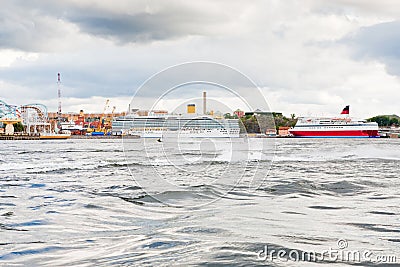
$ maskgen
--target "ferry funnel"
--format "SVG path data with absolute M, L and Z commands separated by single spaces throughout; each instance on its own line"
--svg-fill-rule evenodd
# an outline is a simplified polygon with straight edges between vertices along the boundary
M 187 107 L 187 113 L 190 114 L 195 114 L 196 110 L 195 104 L 188 104 Z

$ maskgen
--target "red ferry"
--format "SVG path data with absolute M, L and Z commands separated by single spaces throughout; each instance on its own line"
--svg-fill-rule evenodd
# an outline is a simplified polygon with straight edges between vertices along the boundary
M 342 116 L 332 118 L 300 117 L 297 122 L 294 128 L 289 130 L 291 134 L 297 137 L 307 137 L 322 138 L 326 137 L 335 138 L 368 138 L 379 137 L 378 128 L 378 124 L 375 122 L 368 122 L 365 120 L 354 119 L 349 117 L 349 106 L 346 106 L 341 113 Z

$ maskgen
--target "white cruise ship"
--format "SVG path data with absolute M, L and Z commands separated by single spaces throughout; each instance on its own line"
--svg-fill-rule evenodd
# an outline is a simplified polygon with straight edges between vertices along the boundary
M 130 114 L 126 116 L 114 118 L 112 125 L 112 130 L 113 134 L 132 135 L 136 135 L 145 138 L 162 138 L 175 136 L 181 138 L 185 137 L 192 138 L 238 138 L 240 131 L 238 119 L 218 119 L 205 115 L 194 115 L 194 105 L 188 105 L 188 114 L 180 116 L 163 113 L 151 112 L 144 116 L 141 116 L 136 113 Z

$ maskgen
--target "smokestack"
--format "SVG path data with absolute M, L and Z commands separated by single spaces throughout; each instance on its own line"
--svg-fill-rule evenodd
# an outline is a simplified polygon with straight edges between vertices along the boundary
M 204 91 L 203 94 L 203 114 L 206 115 L 206 91 Z

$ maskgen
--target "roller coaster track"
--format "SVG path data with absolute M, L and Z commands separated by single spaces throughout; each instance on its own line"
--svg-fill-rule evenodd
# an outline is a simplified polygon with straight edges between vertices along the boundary
M 29 104 L 21 106 L 21 113 L 25 120 L 26 119 L 27 119 L 29 112 L 29 110 L 32 110 L 36 113 L 34 114 L 35 118 L 34 119 L 35 121 L 46 122 L 48 119 L 47 107 L 41 104 Z
M 10 105 L 0 99 L 0 119 L 4 118 L 13 119 L 18 119 L 23 118 L 23 124 L 40 123 L 48 123 L 48 115 L 47 108 L 44 104 L 34 103 L 20 106 L 18 109 L 17 106 Z
M 16 106 L 9 105 L 5 102 L 1 100 L 0 101 L 0 118 L 7 116 L 15 117 L 19 117 L 17 115 L 17 110 Z

